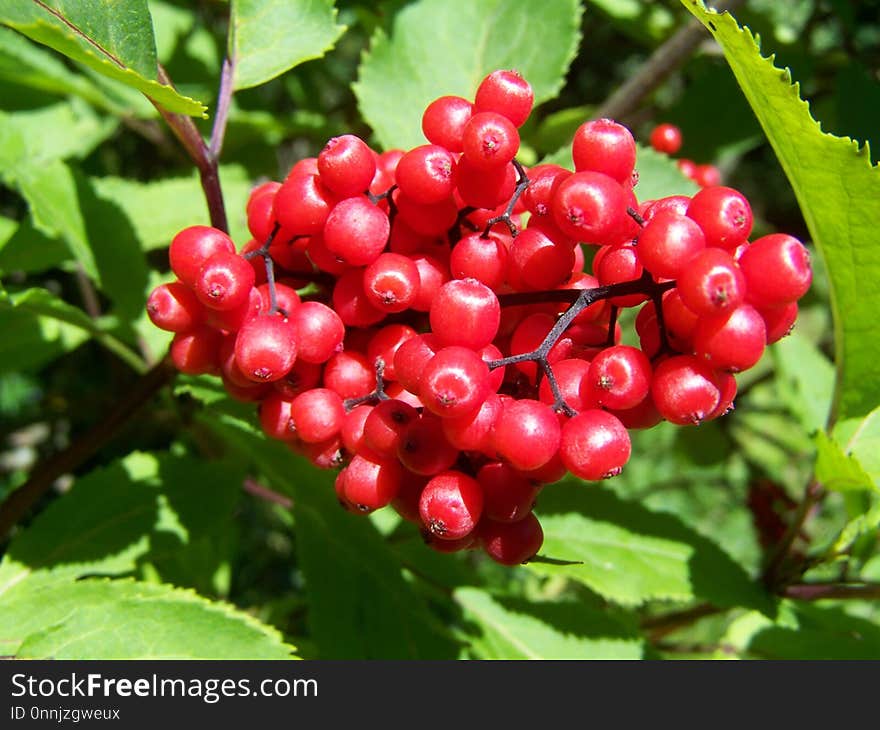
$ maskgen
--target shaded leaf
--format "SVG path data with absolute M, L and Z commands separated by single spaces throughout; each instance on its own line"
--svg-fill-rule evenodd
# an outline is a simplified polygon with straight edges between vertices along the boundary
M 760 609 L 767 608 L 769 600 L 765 593 L 729 555 L 712 541 L 687 527 L 674 516 L 652 512 L 638 504 L 625 501 L 596 485 L 570 481 L 548 487 L 541 494 L 536 510 L 543 527 L 545 539 L 540 554 L 556 560 L 581 562 L 574 565 L 555 565 L 545 562 L 527 564 L 533 571 L 548 575 L 562 575 L 585 584 L 592 590 L 613 601 L 625 605 L 637 605 L 649 600 L 705 600 L 720 606 L 749 606 Z
M 880 197 L 880 169 L 871 165 L 869 152 L 850 139 L 825 134 L 810 113 L 808 104 L 800 99 L 798 85 L 792 83 L 789 71 L 776 68 L 772 58 L 764 58 L 749 29 L 739 27 L 731 15 L 708 12 L 699 0 L 682 0 L 684 5 L 710 30 L 724 51 L 725 56 L 767 136 L 793 188 L 814 241 L 826 263 L 831 282 L 836 339 L 836 361 L 839 365 L 835 412 L 842 418 L 864 416 L 880 402 L 880 364 L 870 335 L 880 303 L 880 289 L 875 285 L 880 273 L 880 253 L 875 242 L 877 202 Z
M 824 432 L 820 431 L 816 434 L 817 453 L 815 469 L 816 479 L 826 488 L 833 491 L 869 490 L 878 488 L 876 483 L 865 471 L 857 459 L 851 455 L 845 453 L 839 444 Z
M 464 610 L 465 620 L 475 625 L 468 635 L 471 652 L 479 659 L 638 659 L 643 657 L 643 641 L 636 631 L 606 614 L 575 601 L 543 602 L 496 596 L 478 588 L 458 588 L 453 596 Z
M 791 334 L 778 342 L 770 350 L 776 369 L 778 386 L 789 408 L 799 419 L 805 431 L 811 433 L 824 427 L 827 422 L 833 396 L 835 375 L 834 366 L 822 352 L 805 336 L 796 330 Z
M 472 99 L 482 78 L 495 69 L 517 69 L 533 87 L 536 104 L 552 99 L 563 85 L 565 73 L 575 54 L 580 36 L 581 5 L 574 0 L 551 0 L 541 3 L 523 3 L 516 0 L 487 0 L 477 3 L 460 0 L 420 0 L 404 7 L 396 16 L 391 38 L 379 29 L 372 39 L 369 51 L 364 55 L 354 89 L 362 116 L 373 129 L 383 148 L 408 148 L 425 143 L 421 130 L 421 115 L 428 104 L 440 95 L 458 95 Z
M 234 61 L 234 89 L 250 88 L 265 83 L 305 61 L 318 58 L 331 49 L 346 27 L 336 24 L 337 11 L 332 0 L 233 0 L 231 23 L 231 55 Z

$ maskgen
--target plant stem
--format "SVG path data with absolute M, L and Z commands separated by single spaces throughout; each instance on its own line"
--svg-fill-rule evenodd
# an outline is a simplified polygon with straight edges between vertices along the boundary
M 772 591 L 776 592 L 786 577 L 784 569 L 796 539 L 801 534 L 805 523 L 813 507 L 823 498 L 825 493 L 821 486 L 816 480 L 812 480 L 808 485 L 802 500 L 791 523 L 770 556 L 763 576 L 765 585 Z
M 684 610 L 672 612 L 646 618 L 641 623 L 641 628 L 646 631 L 652 641 L 656 641 L 680 628 L 688 626 L 702 618 L 720 613 L 726 610 L 706 603 Z
M 218 163 L 223 144 L 233 90 L 234 68 L 234 60 L 228 57 L 223 60 L 217 106 L 211 136 L 209 148 L 209 154 L 214 161 Z
M 217 159 L 212 154 L 191 117 L 170 112 L 154 101 L 155 107 L 184 147 L 199 171 L 201 184 L 205 195 L 209 210 L 211 225 L 228 233 L 228 224 L 219 176 Z M 158 79 L 161 83 L 171 86 L 173 85 L 164 68 L 159 65 Z M 219 136 L 222 144 L 222 133 Z
M 701 23 L 695 19 L 691 19 L 655 50 L 636 72 L 596 109 L 593 118 L 608 118 L 620 120 L 632 113 L 650 93 L 654 91 L 678 66 L 685 62 L 705 38 L 705 29 Z M 719 11 L 732 10 L 743 4 L 745 0 L 719 0 L 713 4 L 715 9 Z
M 782 596 L 800 600 L 843 599 L 859 599 L 872 600 L 880 598 L 880 583 L 804 583 L 785 586 L 781 591 Z
M 36 468 L 25 483 L 6 497 L 0 505 L 0 541 L 8 535 L 16 523 L 24 517 L 38 500 L 48 491 L 59 477 L 74 470 L 118 434 L 123 426 L 165 385 L 170 382 L 176 372 L 169 359 L 165 358 L 144 375 L 137 382 L 117 403 L 110 413 L 67 447 Z

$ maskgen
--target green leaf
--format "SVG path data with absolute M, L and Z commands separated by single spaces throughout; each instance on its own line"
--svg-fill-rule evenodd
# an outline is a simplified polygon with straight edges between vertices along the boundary
M 370 520 L 345 512 L 336 501 L 331 474 L 315 470 L 279 443 L 269 443 L 261 432 L 244 422 L 211 409 L 204 412 L 199 420 L 221 438 L 229 448 L 236 449 L 254 461 L 275 488 L 292 495 L 299 566 L 307 584 L 308 622 L 321 659 L 406 658 L 455 658 L 458 649 L 440 626 L 436 625 L 422 602 L 403 578 L 400 564 Z
M 336 24 L 337 11 L 332 0 L 233 0 L 231 23 L 231 54 L 234 64 L 234 89 L 250 88 L 265 83 L 305 61 L 319 58 L 331 49 L 346 28 Z
M 717 544 L 687 527 L 674 516 L 652 512 L 641 505 L 623 500 L 597 485 L 571 481 L 547 487 L 541 494 L 536 510 L 543 527 L 545 539 L 540 555 L 551 559 L 578 563 L 573 565 L 557 565 L 541 562 L 527 565 L 540 574 L 561 575 L 579 581 L 606 598 L 622 605 L 637 605 L 649 600 L 689 601 L 699 599 L 721 606 L 749 606 L 763 610 L 770 603 L 766 593 Z
M 0 598 L 0 649 L 19 658 L 87 659 L 290 659 L 295 648 L 285 643 L 279 633 L 227 604 L 209 601 L 188 590 L 127 580 L 88 579 L 82 581 L 62 583 L 52 580 L 35 580 L 18 586 Z
M 805 336 L 796 331 L 778 342 L 770 351 L 774 361 L 777 374 L 777 385 L 790 409 L 798 417 L 806 432 L 811 433 L 823 428 L 827 422 L 833 396 L 835 374 L 833 365 L 823 353 Z
M 863 659 L 875 659 L 880 653 L 880 627 L 868 620 L 850 615 L 841 608 L 783 601 L 780 607 L 779 614 L 775 621 L 754 613 L 745 614 L 732 624 L 725 641 L 754 657 L 779 660 L 830 659 L 846 660 Z
M 117 355 L 138 373 L 147 370 L 140 356 L 99 326 L 99 324 L 80 309 L 63 301 L 43 288 L 31 288 L 19 292 L 9 293 L 0 288 L 0 310 L 10 309 L 36 316 L 43 320 L 54 320 L 76 328 L 97 340 L 102 345 Z
M 33 273 L 56 267 L 69 259 L 70 255 L 68 248 L 60 239 L 48 237 L 35 228 L 31 219 L 26 217 L 7 239 L 0 233 L 0 273 L 14 272 Z
M 542 602 L 495 596 L 481 589 L 466 587 L 455 590 L 454 598 L 464 610 L 465 620 L 474 626 L 468 637 L 471 652 L 479 659 L 638 659 L 643 657 L 643 643 L 637 632 L 606 614 L 575 601 Z
M 877 485 L 865 471 L 862 466 L 856 458 L 844 452 L 840 445 L 823 431 L 816 434 L 817 454 L 815 469 L 816 478 L 826 489 L 842 492 L 846 491 L 878 489 Z
M 55 579 L 71 580 L 88 575 L 121 575 L 133 573 L 144 560 L 160 564 L 171 556 L 184 554 L 193 541 L 234 529 L 233 515 L 240 495 L 243 471 L 225 462 L 134 452 L 122 460 L 78 478 L 69 493 L 55 501 L 13 540 L 0 566 L 0 602 L 6 592 L 36 574 L 50 575 Z
M 189 225 L 208 224 L 209 216 L 204 194 L 197 174 L 185 177 L 167 178 L 147 183 L 125 178 L 113 177 L 91 178 L 90 183 L 98 197 L 109 202 L 122 211 L 128 221 L 128 225 L 143 251 L 167 247 L 176 233 Z M 249 238 L 245 217 L 245 206 L 252 184 L 246 171 L 239 166 L 221 166 L 220 174 L 225 203 L 230 220 L 230 234 L 239 245 L 246 243 Z
M 880 527 L 880 500 L 875 500 L 873 504 L 864 514 L 860 514 L 845 525 L 832 544 L 829 551 L 830 555 L 840 555 L 849 551 L 856 541 L 864 535 L 874 532 Z
M 684 175 L 673 160 L 669 156 L 661 154 L 649 147 L 637 145 L 637 162 L 636 167 L 639 177 L 638 185 L 634 189 L 640 201 L 651 200 L 673 195 L 684 195 L 691 196 L 699 190 L 698 186 Z M 568 169 L 573 169 L 570 140 L 566 146 L 542 160 L 542 162 L 560 165 Z
M 62 96 L 75 95 L 100 108 L 111 109 L 115 106 L 102 91 L 85 77 L 70 70 L 60 59 L 50 52 L 36 45 L 20 34 L 6 27 L 0 26 L 0 80 L 8 81 L 21 86 L 26 86 L 43 92 Z
M 589 0 L 589 4 L 597 8 L 610 18 L 612 22 L 629 35 L 639 40 L 646 41 L 660 41 L 675 25 L 676 19 L 669 9 L 660 4 L 643 0 Z
M 378 28 L 360 65 L 359 77 L 354 87 L 362 116 L 373 129 L 383 148 L 407 148 L 426 143 L 421 132 L 421 115 L 428 104 L 440 95 L 458 95 L 472 99 L 482 78 L 495 69 L 516 68 L 533 87 L 536 105 L 553 98 L 562 87 L 565 74 L 576 52 L 580 37 L 581 5 L 575 0 L 550 0 L 540 3 L 524 3 L 517 0 L 486 0 L 478 3 L 465 0 L 420 0 L 404 7 L 396 16 L 391 38 Z
M 731 15 L 708 12 L 699 0 L 682 0 L 684 5 L 710 30 L 723 49 L 731 68 L 774 149 L 796 195 L 815 244 L 825 260 L 831 283 L 838 367 L 838 380 L 833 411 L 841 418 L 864 416 L 880 402 L 880 362 L 870 334 L 880 303 L 880 289 L 875 285 L 880 275 L 880 253 L 876 245 L 877 201 L 880 197 L 880 170 L 871 164 L 869 152 L 850 139 L 825 134 L 810 113 L 808 104 L 800 99 L 798 85 L 792 85 L 789 71 L 777 68 L 771 58 L 764 58 L 750 30 L 739 27 Z
M 146 0 L 52 0 L 24 3 L 19 0 L 0 0 L 0 22 L 94 70 L 137 89 L 172 112 L 205 117 L 205 107 L 199 102 L 181 95 L 171 87 L 158 83 L 155 44 L 151 19 Z
M 69 325 L 49 317 L 41 317 L 27 311 L 10 309 L 0 305 L 0 332 L 4 333 L 0 341 L 0 372 L 24 372 L 38 369 L 63 354 L 73 350 L 87 340 L 88 336 L 81 328 Z

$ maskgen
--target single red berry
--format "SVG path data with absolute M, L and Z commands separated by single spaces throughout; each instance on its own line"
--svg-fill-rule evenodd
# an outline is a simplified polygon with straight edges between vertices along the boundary
M 753 217 L 750 205 L 741 193 L 729 187 L 715 186 L 704 188 L 695 194 L 688 208 L 687 216 L 697 222 L 706 237 L 706 246 L 717 247 L 732 251 L 747 239 L 752 229 Z
M 223 337 L 221 333 L 209 327 L 200 326 L 186 332 L 175 334 L 170 347 L 170 353 L 173 364 L 180 372 L 193 375 L 199 374 L 216 373 L 219 368 L 219 351 Z
M 340 433 L 345 416 L 342 398 L 335 391 L 325 388 L 315 388 L 298 395 L 291 404 L 291 416 L 294 422 L 298 438 L 307 443 L 318 443 L 336 436 Z
M 420 496 L 419 509 L 423 523 L 433 536 L 445 540 L 458 540 L 473 532 L 479 522 L 483 508 L 483 495 L 481 486 L 474 478 L 456 470 L 451 470 L 435 475 L 425 486 Z
M 502 412 L 496 421 L 493 437 L 495 447 L 499 455 L 516 468 L 525 471 L 537 469 L 549 462 L 559 448 L 561 431 L 558 417 L 549 406 L 539 401 L 528 399 L 505 402 Z
M 675 155 L 680 149 L 683 141 L 681 131 L 677 126 L 669 123 L 663 123 L 656 126 L 651 132 L 649 140 L 651 145 L 656 151 L 669 155 Z
M 402 192 L 418 203 L 427 204 L 439 202 L 452 195 L 454 188 L 455 159 L 450 151 L 440 145 L 423 145 L 414 148 L 402 156 L 396 168 L 396 181 Z
M 317 165 L 322 182 L 339 197 L 345 198 L 361 194 L 368 190 L 376 171 L 375 155 L 363 140 L 353 135 L 343 135 L 329 140 L 317 158 Z
M 345 199 L 336 204 L 328 215 L 323 231 L 324 245 L 346 263 L 355 266 L 365 266 L 374 262 L 385 248 L 390 232 L 390 223 L 387 214 L 373 204 L 364 196 L 353 196 Z
M 677 282 L 677 289 L 684 304 L 695 313 L 708 316 L 730 311 L 743 302 L 746 294 L 746 281 L 740 268 L 731 255 L 725 251 L 717 248 L 707 248 L 695 255 L 679 275 Z
M 532 482 L 508 464 L 495 461 L 483 465 L 477 473 L 477 479 L 482 488 L 484 501 L 483 513 L 486 518 L 501 522 L 516 522 L 525 518 L 530 514 L 539 490 Z
M 603 407 L 623 410 L 635 407 L 646 398 L 650 390 L 652 371 L 650 361 L 642 351 L 634 347 L 623 345 L 616 345 L 605 349 L 593 358 L 590 364 L 586 384 L 588 395 L 581 396 L 585 400 L 594 402 Z
M 403 401 L 395 399 L 388 399 L 380 402 L 370 410 L 363 424 L 363 444 L 373 453 L 385 458 L 396 458 L 401 439 L 402 432 L 408 425 L 419 417 L 418 410 Z
M 192 290 L 180 282 L 173 282 L 157 286 L 151 293 L 147 301 L 146 307 L 148 315 L 153 324 L 163 330 L 177 333 L 192 330 L 204 320 L 204 312 L 201 304 Z
M 480 168 L 491 168 L 505 165 L 513 160 L 519 148 L 520 140 L 516 127 L 506 116 L 493 112 L 480 112 L 474 114 L 464 127 L 463 136 L 463 156 L 474 166 Z
M 446 345 L 457 345 L 477 350 L 490 343 L 496 336 L 500 322 L 500 306 L 497 295 L 486 285 L 475 279 L 456 279 L 443 284 L 438 291 L 430 307 L 429 317 L 432 331 Z
M 812 273 L 809 253 L 806 248 L 798 239 L 786 234 L 771 234 L 757 239 L 747 246 L 739 260 L 739 265 L 746 279 L 748 301 L 759 307 L 779 307 L 798 300 L 808 291 L 812 280 Z
M 612 178 L 599 172 L 581 171 L 566 178 L 556 187 L 551 206 L 554 221 L 565 235 L 576 241 L 600 245 L 617 242 L 626 224 L 628 198 L 622 186 Z
M 429 142 L 444 147 L 451 152 L 461 152 L 463 148 L 462 140 L 464 128 L 473 113 L 473 105 L 467 100 L 458 96 L 441 96 L 430 103 L 426 108 L 422 118 L 422 130 Z
M 620 473 L 629 459 L 631 452 L 631 444 L 628 432 L 618 418 L 606 411 L 595 409 L 583 411 L 566 422 L 562 429 L 560 453 L 563 462 L 571 473 L 583 479 L 594 481 L 614 476 Z
M 244 324 L 237 334 L 235 348 L 235 358 L 243 374 L 254 382 L 272 382 L 284 377 L 291 369 L 296 359 L 298 347 L 298 334 L 295 326 L 285 319 L 274 315 L 263 315 L 255 318 Z
M 365 270 L 363 280 L 364 294 L 375 308 L 392 313 L 401 312 L 410 308 L 418 296 L 420 283 L 419 269 L 410 257 L 397 253 L 386 252 L 380 254 Z
M 576 130 L 572 144 L 572 155 L 576 171 L 591 171 L 605 174 L 620 184 L 628 183 L 632 176 L 636 160 L 636 145 L 632 134 L 628 128 L 610 119 L 599 119 L 586 122 Z
M 705 248 L 706 244 L 702 230 L 691 218 L 668 211 L 654 214 L 639 233 L 637 247 L 640 262 L 655 276 L 676 279 L 692 259 Z
M 704 361 L 692 355 L 681 355 L 664 360 L 655 367 L 651 388 L 652 398 L 658 410 L 666 420 L 679 425 L 698 425 L 713 413 L 718 406 L 721 396 L 714 370 Z
M 457 279 L 473 278 L 481 282 L 491 289 L 496 290 L 502 286 L 507 276 L 508 257 L 508 249 L 497 234 L 491 234 L 484 238 L 481 234 L 474 232 L 463 237 L 452 250 L 449 263 L 452 276 Z
M 353 505 L 358 512 L 369 513 L 390 504 L 397 495 L 404 480 L 404 471 L 398 461 L 393 459 L 385 459 L 373 461 L 361 455 L 355 455 L 345 470 L 346 475 L 343 482 L 342 489 L 345 502 Z
M 484 550 L 491 559 L 503 565 L 513 566 L 525 563 L 535 557 L 543 544 L 544 535 L 540 523 L 532 512 L 522 520 L 512 523 L 497 522 L 487 519 L 482 522 L 479 530 L 481 543 Z
M 319 302 L 309 301 L 301 303 L 288 317 L 299 333 L 299 341 L 298 358 L 309 363 L 319 364 L 327 361 L 333 354 L 341 349 L 345 331 L 345 327 L 339 315 L 329 307 Z
M 759 312 L 751 305 L 743 304 L 721 314 L 701 317 L 696 326 L 694 334 L 694 346 L 697 355 L 705 359 L 713 368 L 724 371 L 737 372 L 749 369 L 757 363 L 763 353 L 766 342 L 766 325 Z
M 215 228 L 204 226 L 190 226 L 177 233 L 169 246 L 169 257 L 171 269 L 184 284 L 194 289 L 202 266 L 206 260 L 214 254 L 222 252 L 230 254 L 235 254 L 235 245 L 227 234 Z
M 485 77 L 478 86 L 475 96 L 474 108 L 477 113 L 484 112 L 494 112 L 502 115 L 509 119 L 514 126 L 519 127 L 529 118 L 534 102 L 534 93 L 528 82 L 515 70 L 496 70 Z
M 457 460 L 460 452 L 448 442 L 444 434 L 441 418 L 429 412 L 425 412 L 417 419 L 411 422 L 402 430 L 397 455 L 399 460 L 409 471 L 426 476 L 432 476 L 451 468 Z
M 450 346 L 442 349 L 426 364 L 420 380 L 420 389 L 418 394 L 421 400 L 430 411 L 444 418 L 460 417 L 475 412 L 482 404 L 489 392 L 489 372 L 485 362 L 472 349 L 458 346 Z

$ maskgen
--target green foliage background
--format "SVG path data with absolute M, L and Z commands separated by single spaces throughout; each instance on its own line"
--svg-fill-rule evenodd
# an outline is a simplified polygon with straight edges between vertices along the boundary
M 522 131 L 524 164 L 551 157 L 565 163 L 572 132 L 671 35 L 694 16 L 706 26 L 705 41 L 623 119 L 643 144 L 654 124 L 671 120 L 684 130 L 683 156 L 719 165 L 725 182 L 747 193 L 756 214 L 756 234 L 780 230 L 805 239 L 814 251 L 815 280 L 794 333 L 773 347 L 740 382 L 736 412 L 699 428 L 660 427 L 633 435 L 633 458 L 621 477 L 598 485 L 569 480 L 543 490 L 536 509 L 547 535 L 541 561 L 504 569 L 475 554 L 439 555 L 424 547 L 416 530 L 387 511 L 362 519 L 343 512 L 335 503 L 331 478 L 260 434 L 251 409 L 228 399 L 211 379 L 181 377 L 159 390 L 135 416 L 110 425 L 114 436 L 67 468 L 0 546 L 0 654 L 25 657 L 482 658 L 880 658 L 879 594 L 880 352 L 875 340 L 880 260 L 874 230 L 880 211 L 880 79 L 880 3 L 833 0 L 746 0 L 732 17 L 708 15 L 698 1 L 454 0 L 238 0 L 228 3 L 150 0 L 67 2 L 45 2 L 83 31 L 79 35 L 34 3 L 0 2 L 0 501 L 43 474 L 52 458 L 82 443 L 162 358 L 170 338 L 150 325 L 142 306 L 151 287 L 170 278 L 165 248 L 178 229 L 210 221 L 198 173 L 155 106 L 188 117 L 209 138 L 225 56 L 231 58 L 233 96 L 219 169 L 231 233 L 240 246 L 248 240 L 243 205 L 254 182 L 282 178 L 295 160 L 317 153 L 330 135 L 356 132 L 380 148 L 420 144 L 420 110 L 441 93 L 471 96 L 485 72 L 515 66 L 532 82 L 540 105 Z M 639 198 L 695 191 L 669 159 L 641 149 Z M 803 530 L 778 560 L 785 525 L 796 519 L 799 504 L 810 508 Z M 177 90 L 159 84 L 158 60 Z M 825 600 L 803 600 L 816 587 Z

